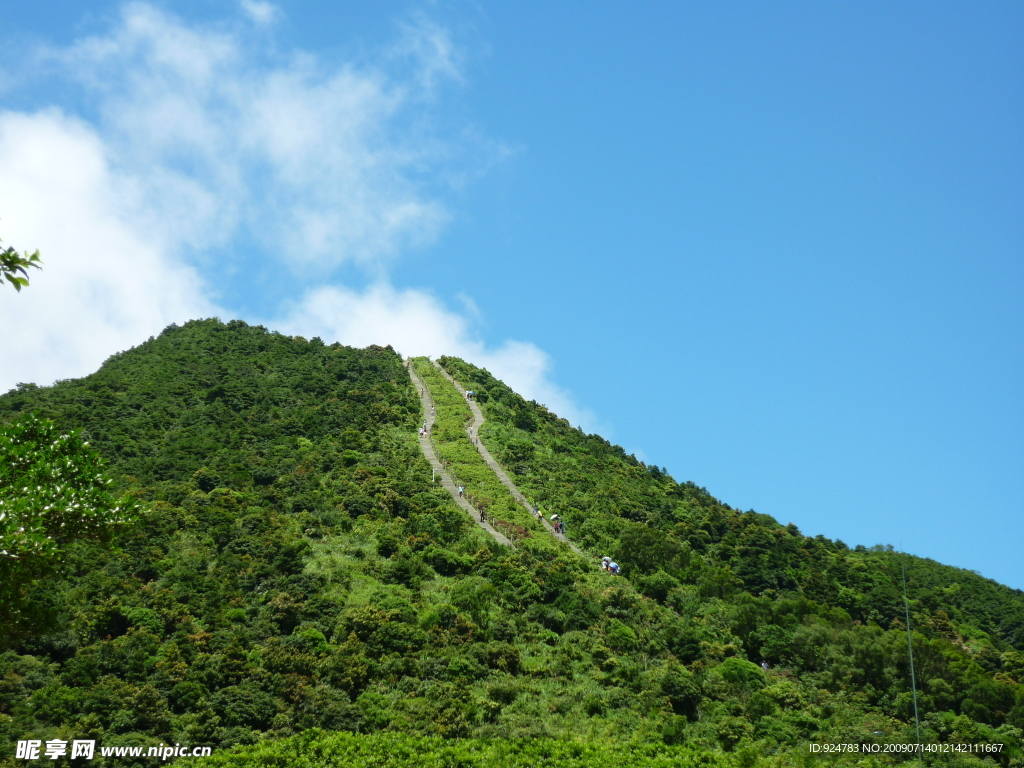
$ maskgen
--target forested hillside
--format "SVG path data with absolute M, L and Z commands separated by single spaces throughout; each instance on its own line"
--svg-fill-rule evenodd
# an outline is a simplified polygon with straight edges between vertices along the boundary
M 0 764 L 12 762 L 17 739 L 92 738 L 105 745 L 206 744 L 240 750 L 212 758 L 221 765 L 514 765 L 747 765 L 804 763 L 809 740 L 896 743 L 914 740 L 898 557 L 803 535 L 765 516 L 732 510 L 692 483 L 680 483 L 519 397 L 484 372 L 454 358 L 442 360 L 454 377 L 476 389 L 488 419 L 482 438 L 524 492 L 566 519 L 569 536 L 594 558 L 581 558 L 505 506 L 526 533 L 509 549 L 489 538 L 434 481 L 415 438 L 423 414 L 403 362 L 390 347 L 359 350 L 276 334 L 243 323 L 191 322 L 112 358 L 94 375 L 44 388 L 25 385 L 0 397 L 0 423 L 33 411 L 82 436 L 104 457 L 118 489 L 137 498 L 140 516 L 117 532 L 111 547 L 83 540 L 66 548 L 65 577 L 38 580 L 29 597 L 45 609 L 31 634 L 0 627 Z M 1010 764 L 1019 758 L 1024 715 L 1024 595 L 966 572 L 908 557 L 924 742 L 1006 744 L 996 755 L 957 755 L 958 764 Z M 471 445 L 458 427 L 465 414 L 432 377 L 447 456 L 465 463 L 474 481 L 500 494 L 490 477 L 473 469 Z M 625 574 L 616 578 L 595 567 L 603 553 L 617 557 Z
M 596 435 L 586 435 L 535 402 L 528 402 L 486 372 L 456 358 L 440 358 L 442 366 L 475 391 L 488 420 L 482 436 L 521 488 L 528 489 L 539 502 L 567 517 L 575 538 L 592 550 L 614 553 L 627 572 L 641 579 L 659 571 L 702 586 L 704 593 L 727 596 L 739 590 L 770 597 L 799 595 L 846 610 L 852 619 L 886 625 L 903 616 L 899 555 L 882 546 L 850 548 L 842 542 L 804 536 L 794 525 L 782 526 L 770 516 L 732 509 L 692 482 L 678 483 L 657 466 L 647 466 Z M 952 623 L 941 630 L 948 633 L 959 623 L 983 630 L 995 650 L 1024 650 L 1024 594 L 970 572 L 908 555 L 905 560 L 910 595 L 927 625 L 941 610 Z M 964 626 L 967 635 L 980 641 L 981 636 Z

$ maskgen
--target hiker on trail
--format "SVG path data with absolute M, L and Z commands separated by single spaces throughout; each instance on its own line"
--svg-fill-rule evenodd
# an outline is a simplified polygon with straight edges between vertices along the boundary
M 618 575 L 620 570 L 618 564 L 614 562 L 610 562 L 609 567 L 609 571 L 614 575 Z
M 608 555 L 602 558 L 601 566 L 603 570 L 608 571 L 610 567 L 611 559 Z
M 767 661 L 762 661 L 761 666 L 762 670 L 767 671 L 768 671 L 769 667 L 769 665 Z
M 458 487 L 458 494 L 460 498 L 463 498 L 464 490 L 465 490 L 464 486 L 460 484 Z

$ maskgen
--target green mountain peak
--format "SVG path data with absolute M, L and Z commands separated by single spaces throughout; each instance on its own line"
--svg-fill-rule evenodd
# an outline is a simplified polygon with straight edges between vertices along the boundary
M 807 762 L 810 743 L 857 743 L 882 763 L 903 759 L 888 746 L 915 739 L 899 553 L 808 536 L 765 515 L 732 509 L 692 482 L 681 482 L 515 393 L 484 370 L 456 358 L 404 361 L 389 347 L 358 349 L 278 334 L 237 321 L 201 320 L 177 327 L 113 357 L 92 375 L 46 387 L 23 385 L 0 397 L 0 423 L 33 412 L 81 435 L 102 458 L 118 492 L 138 502 L 137 519 L 116 529 L 111 543 L 81 539 L 64 547 L 59 571 L 27 584 L 22 598 L 37 609 L 28 632 L 6 629 L 0 663 L 0 766 L 24 740 L 91 739 L 104 746 L 211 745 L 205 765 L 593 765 L 782 765 Z M 1024 594 L 963 570 L 905 555 L 922 740 L 930 744 L 1005 744 L 999 753 L 959 753 L 962 766 L 1020 761 L 1024 711 Z M 618 576 L 599 567 L 605 555 L 622 567 Z M 861 752 L 828 756 L 855 764 Z M 0 495 L 25 493 L 0 482 Z

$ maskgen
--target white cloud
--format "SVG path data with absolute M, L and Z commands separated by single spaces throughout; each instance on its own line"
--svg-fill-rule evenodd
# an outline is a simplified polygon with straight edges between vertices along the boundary
M 329 286 L 312 290 L 282 316 L 268 324 L 284 332 L 308 337 L 319 336 L 328 343 L 336 340 L 347 345 L 362 347 L 372 344 L 390 345 L 405 356 L 430 356 L 435 358 L 444 354 L 460 357 L 489 371 L 525 397 L 536 400 L 574 425 L 582 425 L 589 430 L 596 423 L 593 414 L 579 407 L 567 393 L 550 381 L 550 357 L 532 343 L 508 340 L 496 348 L 488 347 L 474 336 L 471 325 L 465 316 L 452 312 L 433 296 L 418 290 L 399 290 L 381 281 L 361 293 L 344 287 Z
M 127 4 L 111 32 L 40 54 L 39 61 L 55 68 L 62 85 L 78 84 L 92 121 L 57 110 L 0 113 L 0 236 L 17 248 L 41 249 L 45 265 L 25 291 L 0 293 L 0 326 L 8 330 L 0 373 L 0 392 L 20 381 L 48 382 L 90 373 L 109 355 L 137 344 L 169 324 L 200 316 L 248 314 L 218 307 L 211 297 L 218 262 L 228 262 L 223 270 L 291 267 L 300 297 L 285 308 L 269 306 L 252 312 L 279 330 L 355 345 L 390 344 L 406 354 L 454 354 L 474 362 L 576 424 L 594 422 L 550 381 L 551 360 L 533 344 L 513 340 L 488 348 L 472 331 L 481 314 L 470 297 L 460 297 L 464 312 L 456 314 L 426 292 L 394 289 L 386 275 L 396 255 L 435 238 L 448 217 L 440 192 L 422 183 L 424 177 L 461 181 L 508 154 L 504 146 L 474 139 L 469 149 L 458 144 L 475 131 L 460 125 L 455 142 L 425 131 L 443 83 L 461 81 L 463 62 L 447 31 L 421 16 L 401 27 L 399 41 L 381 53 L 379 62 L 330 66 L 301 51 L 275 64 L 253 47 L 251 26 L 206 28 L 189 25 L 148 5 Z M 369 268 L 379 281 L 363 293 L 340 287 L 313 287 L 312 279 L 347 261 Z M 258 23 L 269 24 L 278 12 L 270 3 L 242 0 L 242 11 Z
M 96 369 L 109 354 L 134 346 L 171 323 L 215 313 L 215 308 L 205 299 L 201 281 L 192 269 L 173 259 L 146 232 L 126 222 L 122 212 L 132 192 L 132 183 L 112 172 L 102 143 L 91 127 L 56 110 L 34 114 L 0 113 L 0 165 L 5 183 L 0 184 L 0 207 L 5 244 L 24 250 L 40 249 L 45 263 L 42 271 L 32 271 L 30 287 L 18 293 L 8 290 L 0 294 L 0 327 L 5 328 L 4 359 L 0 371 L 0 392 L 21 380 L 48 384 L 56 379 L 84 375 Z

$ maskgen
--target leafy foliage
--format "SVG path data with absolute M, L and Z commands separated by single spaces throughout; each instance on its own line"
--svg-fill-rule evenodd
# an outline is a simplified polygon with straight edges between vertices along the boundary
M 19 293 L 21 288 L 29 286 L 28 273 L 29 268 L 41 269 L 41 261 L 39 252 L 20 254 L 12 247 L 0 249 L 0 279 L 6 279 Z
M 135 501 L 129 497 L 115 498 L 109 487 L 113 481 L 105 474 L 102 459 L 75 433 L 62 433 L 54 423 L 30 414 L 0 428 L 0 627 L 0 637 L 25 629 L 26 622 L 43 619 L 36 613 L 25 614 L 29 581 L 51 575 L 59 568 L 62 553 L 71 542 L 86 539 L 108 541 L 115 526 L 131 519 L 135 511 Z
M 378 735 L 333 734 L 311 731 L 299 737 L 261 744 L 256 747 L 239 749 L 184 763 L 193 765 L 224 766 L 247 766 L 288 765 L 296 768 L 330 766 L 341 768 L 488 768 L 499 765 L 508 768 L 592 768 L 596 766 L 614 766 L 621 768 L 723 768 L 737 764 L 724 755 L 710 756 L 686 747 L 651 743 L 618 744 L 557 740 L 545 738 L 511 741 L 488 739 L 445 740 L 435 737 L 390 734 Z

